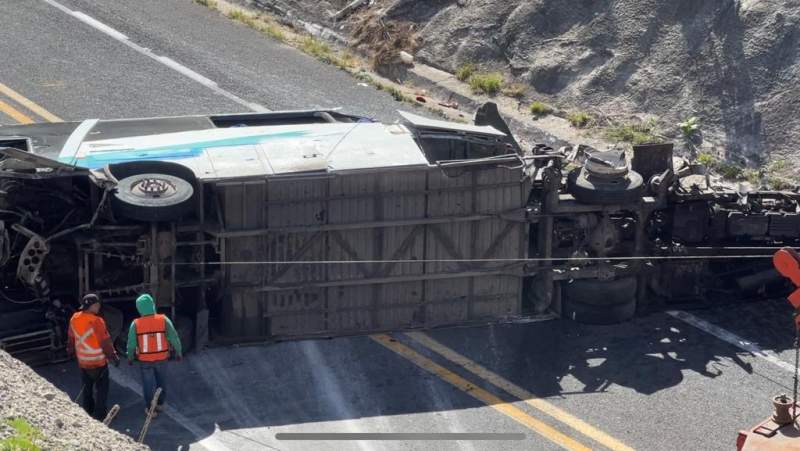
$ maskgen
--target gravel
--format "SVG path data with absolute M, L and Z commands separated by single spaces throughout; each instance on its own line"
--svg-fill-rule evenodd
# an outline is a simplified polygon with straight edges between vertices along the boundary
M 150 448 L 136 443 L 130 438 L 108 428 L 88 415 L 64 393 L 42 378 L 26 365 L 0 350 L 0 408 L 0 419 L 5 420 L 18 417 L 22 417 L 41 432 L 43 437 L 37 444 L 46 450 L 145 450 Z M 9 436 L 12 431 L 6 426 L 0 426 L 0 439 Z

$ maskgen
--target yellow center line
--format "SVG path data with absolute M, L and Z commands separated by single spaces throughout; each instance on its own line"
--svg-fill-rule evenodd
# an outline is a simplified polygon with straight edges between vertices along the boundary
M 406 346 L 394 340 L 388 335 L 371 335 L 372 339 L 415 364 L 496 410 L 531 429 L 552 442 L 568 450 L 581 451 L 590 451 L 590 448 L 541 421 L 531 416 L 487 391 L 474 385 L 465 379 Z
M 0 93 L 4 94 L 13 100 L 46 120 L 50 122 L 63 122 L 63 120 L 14 90 L 2 83 L 0 83 Z M 29 117 L 29 122 L 21 122 L 24 123 L 29 123 L 33 122 Z
M 416 342 L 497 387 L 523 401 L 534 408 L 558 420 L 584 435 L 615 451 L 634 451 L 632 448 L 602 431 L 557 407 L 539 398 L 530 392 L 442 344 L 426 334 L 418 332 L 411 332 L 406 335 Z
M 0 101 L 0 111 L 6 114 L 21 124 L 30 124 L 34 122 L 32 118 L 25 114 L 21 112 L 9 104 L 1 100 Z

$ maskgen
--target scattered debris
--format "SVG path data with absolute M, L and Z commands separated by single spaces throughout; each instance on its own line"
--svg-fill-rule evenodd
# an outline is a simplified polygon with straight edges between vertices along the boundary
M 399 55 L 402 62 L 407 65 L 413 65 L 414 63 L 414 57 L 410 54 L 409 53 L 404 51 L 400 51 Z
M 343 8 L 334 14 L 333 20 L 338 21 L 342 20 L 350 15 L 359 8 L 369 3 L 369 0 L 353 0 Z
M 120 410 L 120 408 L 119 404 L 116 404 L 112 406 L 103 422 L 104 425 L 108 426 L 116 417 Z
M 153 418 L 157 415 L 156 411 L 158 406 L 158 401 L 162 393 L 162 388 L 158 387 L 155 392 L 150 404 L 145 421 L 145 422 L 138 438 L 138 443 L 143 443 L 143 442 Z
M 401 53 L 405 51 L 410 57 L 419 45 L 417 37 L 412 23 L 388 20 L 384 21 L 382 16 L 376 12 L 367 12 L 361 16 L 355 24 L 352 32 L 353 40 L 353 46 L 360 50 L 372 55 L 373 59 L 373 67 L 377 69 L 404 64 Z

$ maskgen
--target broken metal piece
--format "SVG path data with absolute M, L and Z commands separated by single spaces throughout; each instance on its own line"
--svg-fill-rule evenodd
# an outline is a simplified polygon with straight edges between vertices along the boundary
M 52 169 L 57 171 L 74 172 L 85 172 L 86 169 L 62 163 L 49 158 L 42 157 L 16 148 L 8 147 L 0 147 L 0 157 L 11 160 L 17 160 L 21 162 L 24 162 L 36 168 L 43 168 Z M 12 174 L 4 174 L 4 176 L 9 176 Z
M 626 176 L 629 170 L 625 152 L 621 150 L 613 150 L 611 151 L 597 152 L 589 153 L 584 166 L 589 175 L 599 177 L 621 177 Z
M 119 404 L 115 404 L 109 411 L 103 421 L 103 424 L 107 426 L 112 422 L 119 412 L 120 408 Z
M 46 257 L 50 250 L 45 239 L 19 224 L 15 224 L 11 227 L 16 231 L 31 238 L 25 246 L 20 256 L 17 268 L 17 277 L 29 286 L 33 287 L 37 285 L 39 279 L 41 278 L 40 271 Z
M 158 405 L 158 400 L 160 397 L 162 392 L 162 388 L 158 387 L 155 392 L 148 409 L 146 419 L 142 429 L 138 438 L 138 443 L 143 443 L 145 437 L 148 431 L 152 419 L 156 414 L 156 409 Z
M 633 157 L 631 161 L 631 169 L 637 172 L 642 176 L 644 180 L 649 181 L 655 176 L 662 174 L 668 170 L 674 171 L 674 160 L 673 155 L 674 145 L 671 143 L 663 143 L 659 144 L 646 144 L 633 146 Z

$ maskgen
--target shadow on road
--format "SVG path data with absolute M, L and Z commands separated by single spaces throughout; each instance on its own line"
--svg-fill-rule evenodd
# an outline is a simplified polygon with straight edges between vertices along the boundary
M 340 431 L 350 420 L 367 421 L 367 430 L 393 430 L 389 417 L 442 411 L 457 412 L 483 405 L 367 337 L 349 337 L 330 340 L 288 342 L 265 346 L 215 348 L 191 355 L 182 363 L 173 363 L 170 368 L 169 403 L 180 414 L 178 419 L 163 415 L 154 423 L 146 443 L 155 449 L 175 449 L 213 435 L 234 450 L 237 439 L 247 446 L 270 446 L 263 437 L 273 438 L 276 432 L 315 432 Z M 752 373 L 754 368 L 740 357 L 744 352 L 664 313 L 657 313 L 615 326 L 586 326 L 564 320 L 437 330 L 428 333 L 432 338 L 541 398 L 562 398 L 580 393 L 596 393 L 623 387 L 642 395 L 651 395 L 682 384 L 689 371 L 707 378 L 717 378 L 729 371 Z M 758 337 L 765 349 L 786 350 L 792 345 L 790 308 L 778 302 L 761 302 L 734 308 L 693 312 L 745 338 Z M 135 437 L 144 421 L 142 400 L 129 389 L 116 384 L 112 387 L 111 400 L 122 405 L 122 412 L 113 427 Z M 80 390 L 77 371 L 72 363 L 40 368 L 39 373 L 74 397 Z M 471 380 L 476 378 L 402 334 L 393 336 L 415 350 Z M 123 365 L 117 377 L 138 383 L 138 372 Z M 450 424 L 421 426 L 451 428 Z M 498 392 L 478 379 L 477 384 Z

